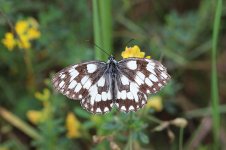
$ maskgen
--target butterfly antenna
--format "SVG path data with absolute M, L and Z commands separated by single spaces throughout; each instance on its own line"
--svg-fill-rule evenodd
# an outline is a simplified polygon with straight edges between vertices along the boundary
M 136 39 L 134 39 L 133 38 L 129 40 L 126 44 L 126 46 L 130 43 Z
M 103 52 L 109 56 L 112 56 L 109 54 L 103 49 L 94 43 L 94 46 L 98 48 Z

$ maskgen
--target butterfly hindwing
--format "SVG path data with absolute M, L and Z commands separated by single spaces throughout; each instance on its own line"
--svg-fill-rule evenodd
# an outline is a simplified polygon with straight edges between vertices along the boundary
M 89 93 L 87 97 L 85 99 L 81 100 L 81 104 L 83 107 L 84 108 L 90 112 L 95 113 L 102 114 L 111 111 L 113 103 L 110 80 L 111 81 L 110 77 L 108 74 L 104 73 L 91 87 L 88 92 Z

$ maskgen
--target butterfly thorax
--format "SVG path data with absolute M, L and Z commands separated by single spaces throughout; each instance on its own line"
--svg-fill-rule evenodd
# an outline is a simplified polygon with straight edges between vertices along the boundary
M 115 75 L 117 68 L 117 63 L 118 63 L 112 55 L 108 58 L 107 65 L 107 70 L 106 68 L 107 73 L 108 73 L 112 76 L 110 77 L 115 77 Z

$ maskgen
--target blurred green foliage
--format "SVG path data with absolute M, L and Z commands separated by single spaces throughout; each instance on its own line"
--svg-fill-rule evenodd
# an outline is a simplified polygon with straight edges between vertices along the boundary
M 98 7 L 102 23 L 95 20 L 93 2 L 99 0 L 68 0 L 40 1 L 0 0 L 0 39 L 2 40 L 7 32 L 12 32 L 12 27 L 19 21 L 31 17 L 37 20 L 41 34 L 40 38 L 31 42 L 32 46 L 28 50 L 17 48 L 10 52 L 1 42 L 0 47 L 0 144 L 0 150 L 23 149 L 111 149 L 178 149 L 180 145 L 187 149 L 215 149 L 211 127 L 207 129 L 205 125 L 211 126 L 212 121 L 209 117 L 210 97 L 210 54 L 214 16 L 216 5 L 214 1 L 202 0 L 196 2 L 183 0 L 179 1 L 150 1 L 146 0 L 142 1 L 119 0 L 106 2 L 111 14 L 104 15 L 107 11 L 103 5 Z M 131 39 L 136 39 L 128 45 L 138 44 L 143 52 L 144 51 L 154 59 L 163 61 L 173 79 L 158 95 L 163 99 L 164 109 L 160 112 L 147 106 L 135 113 L 122 113 L 115 109 L 105 115 L 94 115 L 83 110 L 78 101 L 68 100 L 65 96 L 58 94 L 52 89 L 51 78 L 54 73 L 69 65 L 98 58 L 105 59 L 105 54 L 94 50 L 93 41 L 114 54 L 118 60 L 127 43 Z M 219 84 L 220 97 L 222 103 L 220 107 L 224 108 L 225 98 L 224 90 L 226 81 L 225 76 L 225 63 L 226 53 L 222 51 L 225 47 L 225 12 L 226 4 L 223 3 L 223 14 L 220 31 L 219 42 L 220 56 L 218 60 L 218 66 L 220 85 Z M 68 112 L 73 112 L 79 125 L 75 130 L 79 136 L 71 138 L 66 136 L 69 131 L 66 125 Z M 182 130 L 172 124 L 172 119 L 184 116 L 188 121 L 188 127 L 183 130 L 184 134 L 180 134 Z M 224 135 L 226 133 L 224 128 L 225 124 L 225 109 L 220 109 L 222 120 L 220 132 Z M 44 98 L 46 94 L 42 92 L 45 88 L 49 90 L 49 96 L 46 101 L 36 95 L 40 92 Z M 222 148 L 226 147 L 226 140 L 223 135 L 219 140 Z M 101 24 L 106 27 L 97 29 L 93 26 L 95 22 Z M 35 112 L 29 118 L 28 111 Z M 40 121 L 33 123 L 32 118 Z M 154 130 L 157 125 L 160 132 Z M 97 41 L 97 34 L 102 37 Z M 193 112 L 199 111 L 196 116 Z

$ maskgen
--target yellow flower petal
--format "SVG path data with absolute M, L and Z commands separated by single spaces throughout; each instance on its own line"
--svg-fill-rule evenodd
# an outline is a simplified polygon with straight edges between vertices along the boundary
M 6 38 L 2 39 L 2 43 L 6 46 L 8 50 L 12 51 L 13 49 L 16 45 L 16 41 L 13 34 L 9 32 L 8 31 L 5 35 L 5 37 Z
M 21 48 L 28 49 L 32 46 L 31 45 L 30 41 L 27 35 L 19 35 L 19 38 L 17 39 L 17 43 L 20 49 Z
M 21 20 L 17 22 L 15 26 L 16 33 L 19 35 L 26 34 L 24 33 L 28 30 L 27 29 L 29 26 L 28 22 L 25 20 Z
M 40 37 L 40 33 L 37 29 L 33 28 L 32 28 L 30 29 L 29 29 L 27 33 L 28 39 L 33 40 L 34 39 L 38 39 Z
M 121 55 L 122 55 L 123 58 L 135 57 L 140 58 L 144 58 L 145 54 L 145 53 L 140 51 L 140 48 L 136 45 L 132 47 L 126 47 L 125 51 L 123 51 Z
M 157 111 L 158 112 L 162 111 L 163 108 L 162 99 L 160 96 L 155 96 L 151 97 L 148 101 L 146 105 L 146 108 L 151 108 Z
M 37 123 L 41 122 L 42 118 L 41 120 L 42 116 L 42 111 L 39 111 L 32 110 L 28 111 L 26 115 L 27 115 L 27 117 L 29 120 L 30 121 L 34 124 L 39 124 Z
M 71 112 L 67 114 L 66 120 L 67 136 L 69 138 L 77 138 L 81 136 L 80 130 L 81 124 L 74 114 L 74 113 Z

